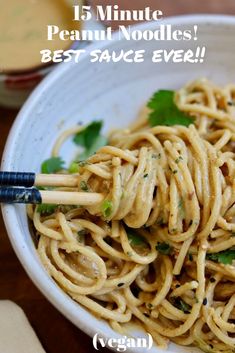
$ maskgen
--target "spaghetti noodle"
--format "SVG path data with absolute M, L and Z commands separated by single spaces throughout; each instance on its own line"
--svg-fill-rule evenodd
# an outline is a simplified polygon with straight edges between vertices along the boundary
M 114 130 L 109 137 L 109 145 L 102 148 L 79 167 L 78 188 L 69 190 L 79 190 L 84 182 L 88 192 L 102 192 L 105 196 L 104 204 L 83 208 L 59 209 L 47 216 L 40 215 L 34 206 L 30 206 L 28 212 L 39 237 L 38 253 L 43 264 L 49 273 L 66 293 L 97 316 L 107 320 L 114 329 L 123 334 L 126 323 L 137 320 L 153 337 L 157 345 L 166 348 L 169 340 L 181 345 L 196 345 L 206 352 L 235 352 L 235 265 L 233 261 L 235 241 L 235 104 L 235 84 L 221 88 L 203 79 L 193 82 L 175 93 L 175 101 L 179 109 L 195 118 L 194 123 L 187 127 L 178 125 L 149 127 L 145 114 L 128 129 Z M 82 129 L 78 126 L 65 133 L 58 141 L 53 150 L 53 156 L 58 155 L 60 147 L 66 137 Z

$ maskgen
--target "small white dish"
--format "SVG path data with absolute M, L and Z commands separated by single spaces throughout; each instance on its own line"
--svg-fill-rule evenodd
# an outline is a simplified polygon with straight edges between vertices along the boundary
M 235 72 L 234 68 L 235 56 L 234 38 L 235 34 L 235 17 L 223 16 L 196 15 L 167 18 L 162 23 L 169 23 L 175 28 L 184 29 L 193 28 L 193 25 L 198 25 L 198 41 L 145 41 L 135 42 L 119 40 L 117 34 L 113 42 L 92 45 L 88 50 L 106 48 L 113 50 L 145 49 L 147 54 L 145 61 L 141 64 L 111 63 L 89 63 L 89 53 L 83 56 L 79 64 L 73 63 L 62 64 L 45 79 L 32 94 L 20 112 L 11 131 L 6 145 L 2 163 L 2 170 L 27 171 L 38 171 L 42 160 L 48 157 L 55 139 L 61 131 L 76 124 L 81 121 L 86 123 L 96 119 L 103 119 L 105 123 L 105 132 L 114 127 L 127 126 L 136 116 L 139 109 L 157 89 L 162 88 L 177 89 L 190 80 L 204 76 L 220 84 L 235 82 Z M 14 206 L 5 204 L 2 208 L 5 224 L 13 247 L 22 264 L 32 280 L 56 308 L 78 327 L 92 337 L 96 332 L 105 337 L 120 337 L 109 326 L 105 321 L 98 319 L 67 296 L 46 273 L 37 256 L 28 227 L 25 207 L 21 205 Z M 197 46 L 206 46 L 206 54 L 204 63 L 193 64 L 185 63 L 163 63 L 153 64 L 150 59 L 150 53 L 157 49 L 189 49 Z M 190 347 L 186 348 L 170 344 L 168 352 L 185 352 L 196 353 L 198 349 Z M 139 26 L 139 30 L 157 28 L 156 23 L 146 23 Z M 71 145 L 68 144 L 63 151 L 72 156 Z M 164 352 L 154 346 L 150 352 Z M 133 348 L 129 352 L 142 352 L 147 351 Z

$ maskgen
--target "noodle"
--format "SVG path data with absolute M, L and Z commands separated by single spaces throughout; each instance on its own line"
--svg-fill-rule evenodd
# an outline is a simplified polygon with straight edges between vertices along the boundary
M 218 87 L 204 79 L 193 82 L 176 92 L 175 101 L 179 109 L 195 118 L 194 123 L 188 127 L 180 125 L 149 127 L 145 114 L 129 128 L 112 131 L 109 137 L 109 145 L 103 147 L 79 167 L 78 187 L 71 190 L 80 191 L 81 182 L 85 182 L 91 192 L 102 192 L 110 209 L 105 215 L 100 204 L 84 208 L 78 207 L 64 210 L 59 208 L 50 215 L 40 215 L 33 206 L 29 206 L 29 215 L 39 236 L 38 253 L 43 264 L 49 273 L 66 293 L 97 316 L 106 319 L 115 330 L 123 332 L 124 324 L 136 319 L 151 334 L 157 345 L 166 348 L 169 340 L 182 345 L 196 345 L 206 352 L 231 353 L 235 351 L 235 262 L 215 261 L 219 253 L 235 249 L 235 146 L 235 85 L 229 85 L 224 88 Z M 72 128 L 59 137 L 53 150 L 53 156 L 57 156 L 64 140 L 82 128 Z M 130 232 L 138 241 L 130 240 Z

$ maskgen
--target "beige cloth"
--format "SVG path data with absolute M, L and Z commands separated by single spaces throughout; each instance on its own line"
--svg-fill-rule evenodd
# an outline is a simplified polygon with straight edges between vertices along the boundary
M 0 353 L 46 353 L 42 347 L 35 333 L 30 324 L 23 311 L 19 306 L 12 302 L 7 300 L 2 300 L 0 303 Z

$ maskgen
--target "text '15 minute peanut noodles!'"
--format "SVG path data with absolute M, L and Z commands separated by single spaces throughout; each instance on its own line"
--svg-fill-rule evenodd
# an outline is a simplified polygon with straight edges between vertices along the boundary
M 52 157 L 42 164 L 42 173 L 64 172 L 77 174 L 77 188 L 63 188 L 67 190 L 103 193 L 104 199 L 101 204 L 89 207 L 48 205 L 30 206 L 27 211 L 38 236 L 37 253 L 48 272 L 68 295 L 95 315 L 108 321 L 113 329 L 124 334 L 128 322 L 137 322 L 151 334 L 157 345 L 166 348 L 170 341 L 187 346 L 197 346 L 206 352 L 233 353 L 235 348 L 235 85 L 227 85 L 222 89 L 202 78 L 176 91 L 160 90 L 153 95 L 140 118 L 129 128 L 112 131 L 107 139 L 100 133 L 102 122 L 96 121 L 84 127 L 78 126 L 67 131 L 59 138 L 52 152 Z M 75 143 L 84 149 L 65 171 L 63 160 L 59 157 L 61 144 L 72 135 Z

